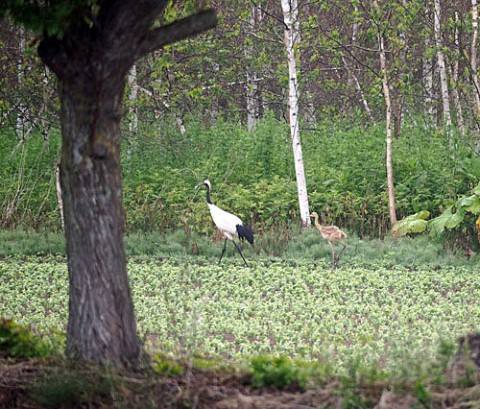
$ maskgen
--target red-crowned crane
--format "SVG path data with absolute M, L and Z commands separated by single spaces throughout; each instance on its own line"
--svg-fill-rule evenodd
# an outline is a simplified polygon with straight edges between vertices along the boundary
M 323 238 L 327 240 L 329 244 L 331 249 L 332 259 L 332 268 L 338 267 L 337 266 L 340 256 L 347 245 L 340 241 L 346 237 L 346 233 L 345 233 L 336 226 L 325 226 L 321 225 L 318 221 L 318 215 L 316 212 L 312 212 L 310 217 L 314 218 L 315 225 L 320 232 Z M 335 259 L 334 242 L 339 242 L 343 247 L 337 257 Z
M 240 248 L 234 240 L 235 237 L 243 241 L 246 239 L 252 246 L 254 243 L 254 239 L 253 230 L 238 217 L 220 208 L 212 203 L 210 198 L 211 186 L 211 182 L 207 179 L 202 182 L 206 187 L 206 199 L 213 221 L 216 226 L 224 236 L 225 238 L 224 244 L 221 255 L 219 259 L 219 265 L 226 250 L 227 239 L 232 241 L 236 249 L 240 254 L 246 266 L 249 267 L 242 253 Z

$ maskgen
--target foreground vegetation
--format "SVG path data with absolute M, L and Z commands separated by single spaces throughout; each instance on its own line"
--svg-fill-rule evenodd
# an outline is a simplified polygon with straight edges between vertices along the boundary
M 325 261 L 292 263 L 266 260 L 251 262 L 251 269 L 230 262 L 219 266 L 203 259 L 132 261 L 128 265 L 140 335 L 153 342 L 153 346 L 172 356 L 199 354 L 241 361 L 259 354 L 285 355 L 310 360 L 326 360 L 339 369 L 346 363 L 361 360 L 365 365 L 380 364 L 389 370 L 398 369 L 408 357 L 408 367 L 433 357 L 442 340 L 454 340 L 460 335 L 473 331 L 478 326 L 480 286 L 477 270 L 465 267 L 415 266 L 398 266 L 381 263 L 364 264 L 346 263 L 333 272 Z M 66 264 L 62 259 L 6 259 L 0 264 L 1 296 L 4 303 L 3 316 L 11 317 L 21 323 L 65 331 L 68 309 L 68 284 Z
M 172 356 L 200 354 L 240 362 L 259 354 L 286 355 L 311 361 L 320 360 L 328 362 L 338 371 L 347 363 L 361 360 L 363 365 L 379 365 L 385 369 L 396 370 L 408 366 L 410 373 L 421 362 L 433 358 L 442 342 L 454 342 L 458 336 L 474 331 L 478 326 L 480 287 L 477 261 L 444 250 L 440 244 L 417 238 L 366 242 L 351 236 L 339 269 L 331 270 L 328 245 L 313 228 L 296 236 L 285 246 L 283 258 L 267 254 L 269 243 L 259 243 L 261 250 L 245 249 L 251 268 L 243 268 L 231 247 L 223 264 L 218 267 L 217 259 L 222 243 L 212 243 L 178 233 L 166 237 L 144 236 L 144 243 L 135 235 L 126 239 L 130 253 L 146 251 L 145 242 L 156 250 L 152 256 L 131 255 L 128 267 L 140 334 L 152 348 Z M 17 232 L 4 234 L 0 251 L 6 257 L 0 262 L 1 298 L 3 302 L 1 316 L 9 317 L 22 324 L 32 324 L 39 328 L 65 331 L 68 310 L 68 278 L 65 257 L 60 253 L 40 251 L 39 245 L 60 245 L 61 241 L 56 237 Z M 37 255 L 26 256 L 14 243 L 27 242 L 28 237 L 37 244 Z
M 331 271 L 329 246 L 314 228 L 304 232 L 291 228 L 276 235 L 277 241 L 272 242 L 273 233 L 260 237 L 254 248 L 244 247 L 251 268 L 245 268 L 231 247 L 219 267 L 216 263 L 222 244 L 191 232 L 137 233 L 126 236 L 126 247 L 129 254 L 128 268 L 140 334 L 150 357 L 149 371 L 143 374 L 120 374 L 109 368 L 71 366 L 62 359 L 65 327 L 68 313 L 68 277 L 61 233 L 27 231 L 0 232 L 0 316 L 15 319 L 0 330 L 0 376 L 8 380 L 3 400 L 10 402 L 28 402 L 29 407 L 81 407 L 86 404 L 96 407 L 181 407 L 228 408 L 240 399 L 246 407 L 294 407 L 302 404 L 308 407 L 371 408 L 382 399 L 402 403 L 402 408 L 444 408 L 445 402 L 470 402 L 477 397 L 475 370 L 453 380 L 448 376 L 458 336 L 475 331 L 478 326 L 480 286 L 477 257 L 468 258 L 424 237 L 364 241 L 351 232 L 338 269 Z

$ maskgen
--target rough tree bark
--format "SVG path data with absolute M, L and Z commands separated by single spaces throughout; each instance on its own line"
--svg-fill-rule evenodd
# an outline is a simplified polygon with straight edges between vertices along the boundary
M 44 62 L 58 77 L 61 101 L 62 147 L 60 175 L 64 209 L 64 218 L 70 287 L 69 296 L 69 314 L 66 353 L 73 358 L 112 363 L 119 366 L 139 367 L 142 350 L 137 334 L 134 312 L 126 270 L 126 260 L 123 242 L 125 217 L 123 208 L 120 166 L 120 122 L 122 114 L 122 100 L 128 72 L 137 58 L 165 45 L 214 27 L 216 23 L 216 14 L 212 9 L 171 24 L 151 29 L 153 21 L 163 13 L 168 1 L 150 0 L 128 0 L 121 3 L 110 1 L 102 2 L 94 24 L 81 23 L 71 26 L 62 39 L 44 38 L 39 47 L 39 54 Z

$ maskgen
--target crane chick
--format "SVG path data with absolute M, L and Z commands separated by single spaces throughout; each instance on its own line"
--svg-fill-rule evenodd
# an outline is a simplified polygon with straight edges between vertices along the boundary
M 211 182 L 207 179 L 202 182 L 207 188 L 206 195 L 206 199 L 213 221 L 216 226 L 224 236 L 225 238 L 224 244 L 221 255 L 219 259 L 219 265 L 226 250 L 227 243 L 227 239 L 232 241 L 237 251 L 238 251 L 247 267 L 249 267 L 242 253 L 240 248 L 233 238 L 237 238 L 243 241 L 246 239 L 252 246 L 254 243 L 254 237 L 253 230 L 238 217 L 220 208 L 212 203 L 210 198 L 211 186 Z
M 318 221 L 318 215 L 316 212 L 312 212 L 310 217 L 314 218 L 315 225 L 320 232 L 323 238 L 327 240 L 329 244 L 331 249 L 332 259 L 332 268 L 337 267 L 340 256 L 343 251 L 347 246 L 346 244 L 340 241 L 346 237 L 346 233 L 344 233 L 341 229 L 334 225 L 330 226 L 322 226 Z M 337 257 L 335 257 L 334 243 L 339 242 L 343 247 Z

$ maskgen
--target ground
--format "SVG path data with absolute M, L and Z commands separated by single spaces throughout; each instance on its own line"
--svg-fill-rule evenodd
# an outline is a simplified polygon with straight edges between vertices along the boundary
M 126 374 L 100 378 L 96 373 L 82 370 L 76 365 L 75 377 L 71 377 L 64 366 L 60 369 L 57 362 L 46 360 L 22 360 L 14 362 L 3 359 L 0 363 L 0 409 L 21 409 L 59 408 L 63 409 L 90 408 L 108 409 L 119 408 L 143 408 L 250 409 L 366 408 L 387 409 L 429 408 L 436 409 L 471 409 L 480 407 L 480 384 L 459 387 L 434 385 L 429 387 L 389 385 L 378 382 L 365 386 L 342 386 L 336 381 L 310 388 L 304 391 L 297 387 L 284 390 L 269 388 L 256 389 L 248 386 L 248 375 L 234 374 L 228 371 L 217 371 L 193 369 L 174 376 Z M 45 371 L 50 373 L 49 381 L 45 381 Z M 89 374 L 82 379 L 81 372 Z

